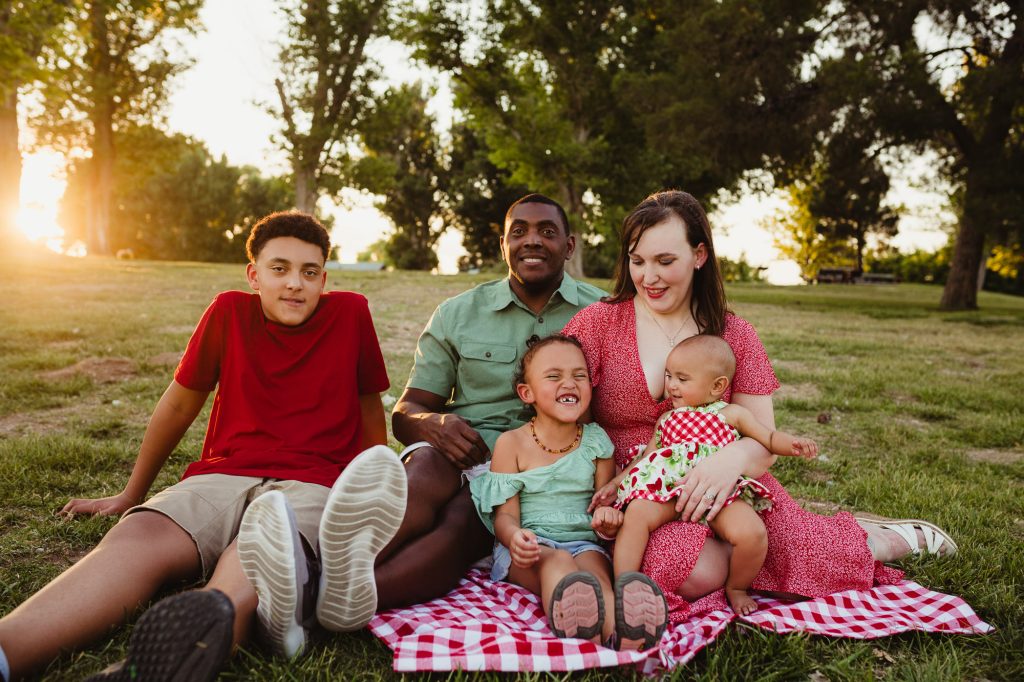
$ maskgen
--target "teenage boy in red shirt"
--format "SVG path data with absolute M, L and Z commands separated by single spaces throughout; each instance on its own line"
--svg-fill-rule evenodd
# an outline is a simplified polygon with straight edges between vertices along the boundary
M 386 444 L 387 436 L 380 393 L 390 386 L 365 297 L 351 292 L 324 292 L 329 236 L 312 216 L 288 211 L 267 216 L 255 226 L 247 243 L 247 280 L 255 294 L 229 290 L 217 296 L 201 318 L 170 385 L 155 408 L 129 481 L 121 493 L 107 498 L 70 500 L 64 513 L 123 514 L 120 521 L 89 554 L 0 621 L 0 677 L 16 679 L 68 649 L 78 647 L 111 629 L 168 583 L 209 577 L 203 588 L 168 597 L 149 609 L 134 627 L 125 664 L 99 674 L 95 680 L 213 680 L 233 645 L 245 639 L 255 614 L 262 633 L 274 652 L 291 658 L 303 652 L 307 628 L 317 620 L 331 630 L 358 630 L 370 620 L 377 605 L 372 562 L 380 547 L 392 537 L 405 511 L 406 491 L 404 468 Z M 200 460 L 188 465 L 181 481 L 143 502 L 152 482 L 215 388 L 216 392 Z M 317 552 L 324 569 L 317 581 Z

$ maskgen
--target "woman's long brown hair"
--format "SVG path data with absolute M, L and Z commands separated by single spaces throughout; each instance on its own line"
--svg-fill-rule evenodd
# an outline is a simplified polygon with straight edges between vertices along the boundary
M 687 240 L 690 246 L 695 249 L 701 244 L 705 245 L 707 259 L 703 266 L 695 271 L 692 281 L 691 314 L 701 332 L 721 336 L 724 331 L 727 306 L 721 274 L 713 245 L 710 226 L 705 212 L 698 200 L 688 193 L 676 190 L 667 190 L 650 195 L 627 215 L 623 222 L 620 250 L 611 295 L 602 300 L 611 303 L 618 303 L 630 300 L 635 297 L 637 292 L 629 271 L 629 256 L 646 230 L 665 221 L 674 213 L 683 221 Z

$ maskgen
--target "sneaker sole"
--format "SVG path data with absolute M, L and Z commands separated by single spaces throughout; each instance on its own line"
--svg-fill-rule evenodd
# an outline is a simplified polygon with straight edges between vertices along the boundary
M 317 618 L 325 629 L 342 632 L 358 630 L 366 626 L 376 612 L 377 597 L 374 573 L 374 562 L 377 554 L 398 530 L 406 509 L 407 485 L 405 470 L 394 452 L 385 446 L 375 446 L 360 454 L 346 467 L 333 486 L 324 510 L 319 533 L 319 545 L 322 570 L 317 605 Z
M 619 650 L 647 650 L 659 642 L 667 626 L 667 603 L 661 590 L 651 578 L 639 572 L 627 572 L 618 577 L 615 583 L 616 632 Z
M 89 678 L 86 682 L 208 682 L 214 680 L 225 663 L 231 650 L 234 619 L 234 608 L 226 596 L 218 591 L 192 591 L 165 598 L 145 612 L 136 624 L 130 637 L 126 659 L 119 669 L 102 672 Z
M 560 638 L 577 638 L 600 643 L 605 616 L 604 596 L 599 582 L 591 573 L 579 571 L 568 574 L 557 584 L 553 592 L 549 612 L 549 623 L 553 633 Z
M 261 631 L 275 654 L 288 658 L 299 656 L 306 647 L 306 631 L 297 620 L 301 585 L 305 583 L 307 576 L 298 574 L 305 571 L 306 565 L 300 537 L 297 531 L 294 513 L 281 491 L 271 491 L 258 497 L 249 505 L 242 519 L 238 535 L 237 549 L 243 571 L 256 590 L 258 596 L 257 615 Z

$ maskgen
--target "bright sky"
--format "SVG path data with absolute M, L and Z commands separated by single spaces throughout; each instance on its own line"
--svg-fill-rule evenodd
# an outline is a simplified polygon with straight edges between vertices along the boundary
M 274 96 L 275 58 L 282 25 L 272 0 L 247 0 L 244 7 L 230 0 L 207 0 L 202 17 L 206 30 L 184 46 L 196 64 L 174 84 L 168 114 L 168 127 L 203 140 L 214 154 L 225 154 L 232 164 L 254 164 L 270 174 L 287 171 L 285 157 L 270 141 L 278 123 L 261 107 Z M 732 258 L 744 257 L 750 264 L 768 266 L 769 281 L 780 284 L 800 282 L 795 263 L 778 260 L 770 234 L 760 225 L 784 205 L 781 196 L 760 197 L 746 193 L 711 214 L 718 254 Z M 39 153 L 25 159 L 19 222 L 25 232 L 59 249 L 63 232 L 56 224 L 56 204 L 63 191 L 63 159 L 57 154 Z M 334 241 L 340 245 L 341 261 L 353 261 L 358 253 L 391 229 L 389 223 L 372 206 L 371 196 L 352 191 L 344 193 L 342 208 L 325 201 L 321 207 L 336 214 Z M 937 226 L 950 219 L 937 208 L 942 198 L 915 189 L 902 177 L 895 182 L 894 193 L 908 209 L 895 244 L 902 249 L 939 248 L 947 237 Z M 374 45 L 372 55 L 384 64 L 386 75 L 395 83 L 431 78 L 428 73 L 412 64 L 403 48 L 394 44 Z M 460 234 L 449 231 L 441 239 L 438 250 L 441 273 L 454 272 L 457 258 L 462 253 Z M 451 108 L 443 87 L 433 109 L 441 121 L 450 121 Z M 915 173 L 927 177 L 928 169 L 924 163 Z M 500 214 L 506 207 L 495 207 Z

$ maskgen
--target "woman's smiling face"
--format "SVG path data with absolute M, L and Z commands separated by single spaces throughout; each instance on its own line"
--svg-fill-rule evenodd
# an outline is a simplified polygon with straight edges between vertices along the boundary
M 674 214 L 664 221 L 651 227 L 644 232 L 629 254 L 629 264 L 630 276 L 643 303 L 654 312 L 665 315 L 673 313 L 684 307 L 689 309 L 692 290 L 694 270 L 702 266 L 707 256 L 703 243 L 695 249 L 687 242 L 686 227 L 682 219 Z

